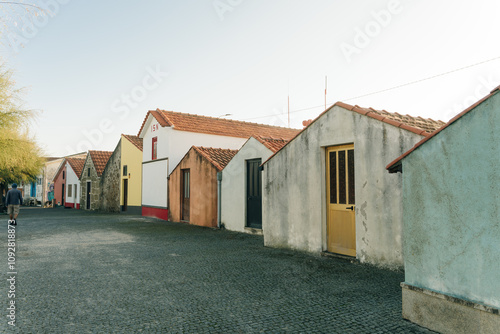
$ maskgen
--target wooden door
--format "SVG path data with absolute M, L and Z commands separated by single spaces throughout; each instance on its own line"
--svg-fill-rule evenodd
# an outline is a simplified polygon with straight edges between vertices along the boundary
M 91 202 L 90 204 L 91 198 L 91 182 L 87 182 L 86 197 L 86 209 L 89 210 L 90 210 L 91 206 Z
M 123 182 L 123 206 L 122 210 L 125 211 L 127 211 L 128 199 L 128 179 L 124 179 Z
M 261 163 L 261 159 L 247 160 L 247 226 L 249 227 L 261 229 L 262 227 L 262 187 L 261 172 L 259 171 L 259 167 Z
M 181 220 L 185 221 L 189 221 L 190 217 L 190 170 L 188 169 L 184 169 L 183 171 L 182 169 L 181 192 Z
M 354 156 L 354 145 L 344 145 L 328 148 L 327 152 L 326 160 L 327 182 L 327 251 L 349 256 L 356 256 L 355 210 L 355 197 Z

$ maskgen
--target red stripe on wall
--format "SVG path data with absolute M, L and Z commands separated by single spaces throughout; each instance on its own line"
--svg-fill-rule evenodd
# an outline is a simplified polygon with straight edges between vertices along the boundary
M 158 218 L 164 220 L 168 220 L 168 209 L 164 208 L 157 208 L 142 206 L 142 216 L 149 217 L 153 217 Z
M 65 207 L 72 208 L 74 208 L 74 203 L 71 203 L 65 202 Z

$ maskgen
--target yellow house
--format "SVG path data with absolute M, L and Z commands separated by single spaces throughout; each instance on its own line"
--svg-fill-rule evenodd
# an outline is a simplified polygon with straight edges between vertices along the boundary
M 137 214 L 141 214 L 142 178 L 142 159 L 143 143 L 142 139 L 137 136 L 127 135 L 121 134 L 121 154 L 120 169 L 121 173 L 120 194 L 120 207 L 122 212 Z

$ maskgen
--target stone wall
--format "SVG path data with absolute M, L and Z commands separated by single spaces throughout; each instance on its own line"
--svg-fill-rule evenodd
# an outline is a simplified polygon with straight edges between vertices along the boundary
M 121 139 L 108 162 L 104 170 L 100 180 L 101 197 L 100 210 L 110 212 L 120 212 L 120 193 L 121 171 Z
M 97 173 L 91 159 L 90 155 L 88 155 L 84 166 L 80 180 L 81 193 L 80 202 L 80 209 L 87 210 L 87 183 L 91 181 L 90 204 L 90 209 L 95 210 L 99 209 L 100 192 L 100 178 Z M 89 174 L 89 168 L 90 170 L 90 177 Z

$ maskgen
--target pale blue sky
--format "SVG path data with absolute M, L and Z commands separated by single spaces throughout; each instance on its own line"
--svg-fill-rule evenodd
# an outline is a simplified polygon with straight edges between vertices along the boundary
M 498 16 L 500 5 L 497 1 L 363 0 L 260 0 L 98 1 L 60 0 L 61 5 L 56 14 L 39 24 L 35 33 L 24 26 L 23 19 L 29 17 L 18 10 L 14 14 L 3 7 L 2 57 L 14 71 L 18 86 L 29 88 L 25 98 L 30 108 L 43 111 L 31 131 L 48 155 L 67 155 L 82 149 L 114 150 L 121 133 L 137 134 L 147 110 L 157 108 L 213 116 L 232 114 L 229 118 L 286 126 L 287 97 L 290 93 L 291 127 L 301 128 L 302 120 L 316 117 L 323 110 L 325 77 L 328 76 L 328 105 L 338 101 L 418 116 L 447 120 L 500 83 L 500 59 L 430 80 L 362 98 L 348 99 L 428 77 L 500 56 L 500 46 L 496 37 L 500 27 Z M 22 50 L 9 41 L 8 35 L 26 38 Z M 25 2 L 40 5 L 56 0 L 33 0 Z M 154 70 L 169 74 L 149 77 Z M 105 122 L 104 131 L 98 130 L 101 122 Z M 128 103 L 125 97 L 135 95 Z M 221 6 L 218 12 L 213 4 Z

